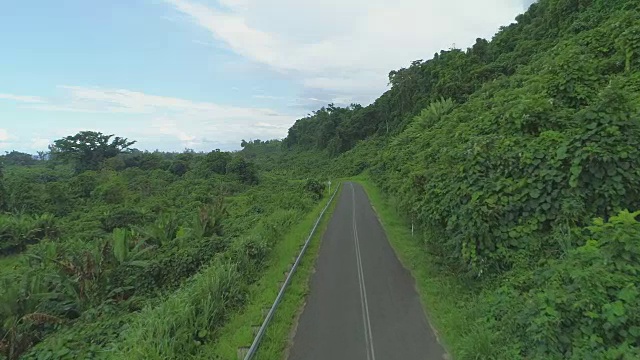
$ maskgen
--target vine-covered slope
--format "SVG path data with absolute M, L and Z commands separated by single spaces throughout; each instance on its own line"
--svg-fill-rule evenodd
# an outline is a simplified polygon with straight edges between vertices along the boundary
M 480 357 L 543 359 L 612 359 L 640 357 L 640 221 L 640 136 L 640 3 L 634 0 L 540 0 L 510 25 L 501 29 L 490 42 L 479 38 L 467 51 L 453 49 L 441 52 L 428 61 L 415 61 L 410 67 L 389 73 L 391 88 L 371 105 L 340 108 L 331 105 L 296 123 L 282 143 L 282 156 L 271 158 L 283 168 L 310 174 L 332 173 L 339 176 L 352 176 L 365 171 L 386 193 L 398 201 L 401 211 L 422 229 L 424 244 L 442 262 L 442 271 L 453 271 L 468 282 L 477 310 L 467 326 L 485 329 L 492 350 Z M 456 354 L 465 359 L 478 354 Z M 313 157 L 315 166 L 304 166 Z

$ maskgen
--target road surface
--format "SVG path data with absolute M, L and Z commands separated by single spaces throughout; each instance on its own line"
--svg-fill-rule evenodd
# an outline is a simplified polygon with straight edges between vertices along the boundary
M 409 360 L 413 359 L 430 360 L 443 360 L 445 354 L 427 321 L 410 273 L 402 266 L 391 247 L 363 188 L 359 184 L 345 183 L 332 217 L 324 235 L 305 307 L 301 315 L 289 354 L 289 360 Z

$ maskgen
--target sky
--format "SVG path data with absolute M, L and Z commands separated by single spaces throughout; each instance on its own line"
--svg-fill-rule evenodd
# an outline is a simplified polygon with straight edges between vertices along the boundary
M 464 48 L 473 44 L 478 37 L 490 39 L 499 27 L 511 23 L 518 14 L 524 12 L 532 0 L 202 0 L 19 0 L 0 3 L 0 152 L 14 150 L 33 153 L 45 149 L 54 140 L 87 129 L 137 140 L 136 148 L 147 150 L 181 151 L 187 148 L 201 151 L 238 149 L 241 140 L 283 138 L 296 120 L 329 103 L 345 106 L 352 103 L 369 104 L 387 89 L 389 71 L 408 66 L 413 60 L 430 58 L 441 49 Z

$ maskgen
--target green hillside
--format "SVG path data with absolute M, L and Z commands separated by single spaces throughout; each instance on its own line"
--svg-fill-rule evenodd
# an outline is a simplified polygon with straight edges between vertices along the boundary
M 640 357 L 640 282 L 640 120 L 640 2 L 628 0 L 541 0 L 497 33 L 490 42 L 479 38 L 468 50 L 452 49 L 435 54 L 432 60 L 413 62 L 410 67 L 389 73 L 390 90 L 368 106 L 326 107 L 295 123 L 281 144 L 282 155 L 265 154 L 263 159 L 287 172 L 349 177 L 364 173 L 399 205 L 400 211 L 421 230 L 420 240 L 439 263 L 441 273 L 454 273 L 467 287 L 468 298 L 460 299 L 460 306 L 474 307 L 466 326 L 485 334 L 486 353 L 471 354 L 451 349 L 458 358 L 547 359 L 631 359 Z M 250 146 L 248 152 L 261 162 L 258 151 Z

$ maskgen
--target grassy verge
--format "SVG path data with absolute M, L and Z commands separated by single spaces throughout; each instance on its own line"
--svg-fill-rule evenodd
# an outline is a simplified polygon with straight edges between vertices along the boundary
M 339 189 L 333 202 L 327 210 L 309 246 L 305 255 L 292 279 L 292 281 L 266 333 L 256 359 L 263 360 L 268 360 L 283 359 L 289 346 L 290 336 L 293 328 L 297 320 L 299 313 L 303 306 L 308 293 L 310 277 L 313 272 L 314 266 L 320 247 L 322 237 L 337 203 L 337 198 L 341 189 Z
M 492 334 L 486 332 L 486 328 L 476 321 L 480 316 L 481 309 L 477 297 L 458 277 L 437 265 L 438 262 L 434 255 L 428 253 L 418 231 L 412 237 L 411 230 L 411 225 L 396 211 L 397 207 L 392 199 L 387 197 L 366 177 L 352 178 L 364 187 L 398 257 L 403 264 L 413 275 L 416 281 L 416 286 L 427 315 L 438 336 L 452 358 L 457 359 L 483 359 L 490 358 L 491 346 Z
M 309 232 L 327 202 L 323 201 L 298 224 L 275 246 L 263 276 L 250 287 L 248 304 L 242 311 L 234 315 L 220 330 L 217 341 L 209 346 L 210 350 L 202 352 L 214 359 L 237 359 L 237 348 L 250 346 L 254 337 L 253 327 L 261 325 L 264 318 L 263 309 L 269 309 L 279 292 L 279 283 L 285 279 L 285 272 L 289 270 Z M 308 248 L 306 254 L 293 277 L 291 282 L 266 333 L 257 356 L 258 359 L 282 359 L 288 344 L 290 331 L 301 307 L 308 289 L 308 282 L 319 247 L 320 239 L 330 218 L 336 203 L 335 198 L 333 203 L 328 208 Z

